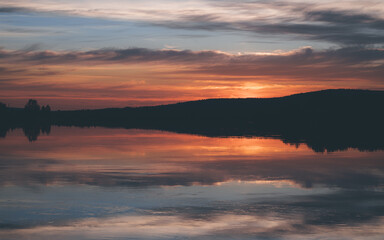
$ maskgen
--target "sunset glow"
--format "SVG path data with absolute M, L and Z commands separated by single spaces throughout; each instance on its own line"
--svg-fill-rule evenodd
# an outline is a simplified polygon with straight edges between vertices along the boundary
M 50 103 L 54 109 L 72 109 L 155 105 L 210 98 L 277 97 L 302 92 L 332 88 L 343 88 L 384 89 L 383 79 L 384 71 L 384 42 L 383 21 L 384 5 L 382 1 L 291 1 L 231 1 L 200 0 L 183 2 L 171 0 L 161 1 L 108 1 L 19 1 L 0 2 L 1 35 L 0 50 L 0 101 L 16 107 L 22 106 L 28 98 L 34 98 L 45 104 Z

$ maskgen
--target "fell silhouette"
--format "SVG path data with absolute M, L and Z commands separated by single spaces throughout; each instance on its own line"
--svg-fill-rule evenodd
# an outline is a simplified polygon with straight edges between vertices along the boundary
M 289 144 L 298 144 L 305 143 L 317 152 L 344 150 L 350 148 L 370 151 L 384 149 L 383 132 L 384 113 L 383 109 L 384 99 L 384 91 L 334 89 L 298 94 L 276 98 L 217 99 L 211 99 L 148 107 L 124 108 L 115 108 L 92 110 L 60 111 L 52 111 L 47 114 L 40 111 L 31 118 L 24 119 L 26 112 L 19 109 L 7 109 L 7 115 L 1 124 L 3 129 L 14 128 L 26 126 L 30 121 L 41 129 L 46 125 L 87 127 L 92 126 L 131 128 L 154 129 L 216 137 L 227 137 L 231 136 L 246 137 L 269 137 L 278 138 Z

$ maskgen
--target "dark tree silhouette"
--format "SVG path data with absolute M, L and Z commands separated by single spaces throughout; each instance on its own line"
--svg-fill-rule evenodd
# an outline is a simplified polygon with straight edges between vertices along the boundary
M 49 105 L 45 105 L 47 106 L 42 106 L 41 109 L 42 112 L 47 113 L 51 112 L 51 109 Z
M 6 136 L 8 130 L 6 129 L 8 128 L 3 126 L 7 124 L 3 124 L 4 118 L 8 117 L 6 113 L 7 108 L 6 104 L 5 104 L 1 102 L 0 103 L 0 116 L 1 114 L 0 121 L 0 137 L 2 137 L 2 138 Z
M 6 108 L 6 104 L 5 104 L 1 102 L 0 103 L 0 111 L 7 109 Z
M 26 111 L 31 112 L 39 112 L 40 110 L 40 106 L 37 102 L 37 101 L 33 99 L 29 99 L 27 103 L 24 108 Z

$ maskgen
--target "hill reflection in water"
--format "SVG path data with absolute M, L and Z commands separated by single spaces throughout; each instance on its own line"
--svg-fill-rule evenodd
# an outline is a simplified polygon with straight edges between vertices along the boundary
M 344 151 L 350 149 L 356 149 L 362 151 L 371 151 L 384 150 L 384 142 L 380 133 L 380 132 L 364 132 L 357 133 L 353 131 L 343 132 L 324 132 L 324 131 L 300 133 L 294 133 L 278 135 L 270 134 L 262 132 L 242 131 L 238 129 L 230 131 L 226 130 L 226 131 L 215 130 L 211 131 L 201 131 L 197 130 L 187 131 L 183 131 L 179 129 L 157 129 L 160 131 L 168 131 L 176 133 L 185 133 L 200 136 L 227 138 L 261 138 L 278 139 L 287 144 L 297 146 L 304 144 L 316 152 L 327 152 Z M 49 125 L 28 125 L 21 129 L 30 142 L 37 141 L 40 136 L 50 134 L 52 126 L 48 124 Z M 14 129 L 2 129 L 0 137 L 5 138 L 8 132 L 12 131 Z M 86 127 L 87 128 L 95 128 L 91 126 Z M 126 129 L 121 128 L 122 131 L 126 131 Z M 129 131 L 134 131 L 134 129 L 128 129 Z

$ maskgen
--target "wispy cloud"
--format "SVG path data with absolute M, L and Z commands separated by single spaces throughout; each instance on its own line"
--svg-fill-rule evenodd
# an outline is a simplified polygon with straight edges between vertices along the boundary
M 357 1 L 320 2 L 307 1 L 303 2 L 293 1 L 238 1 L 234 2 L 202 1 L 191 1 L 184 3 L 169 1 L 154 2 L 146 0 L 141 3 L 129 3 L 115 0 L 108 4 L 97 1 L 90 5 L 82 1 L 78 2 L 69 1 L 56 4 L 44 1 L 40 1 L 32 3 L 24 1 L 17 1 L 11 4 L 0 6 L 0 13 L 29 12 L 36 12 L 102 18 L 126 20 L 152 25 L 178 29 L 220 31 L 239 31 L 263 35 L 278 36 L 289 35 L 293 38 L 322 41 L 339 44 L 384 44 L 384 20 L 382 16 L 384 12 L 384 4 L 380 1 L 361 2 Z
M 343 11 L 301 11 L 292 12 L 293 15 L 298 17 L 287 19 L 282 18 L 268 19 L 255 19 L 243 21 L 226 21 L 218 19 L 215 15 L 196 15 L 184 17 L 178 20 L 159 22 L 155 24 L 166 27 L 182 29 L 199 30 L 211 30 L 215 31 L 224 30 L 249 32 L 264 35 L 271 35 L 280 36 L 288 34 L 299 39 L 318 40 L 340 44 L 356 45 L 377 44 L 384 43 L 384 20 L 380 18 L 375 17 L 365 14 L 359 14 Z
M 232 54 L 215 51 L 206 51 L 174 50 L 170 49 L 162 50 L 156 50 L 141 48 L 117 49 L 104 49 L 89 51 L 64 51 L 60 52 L 50 51 L 14 51 L 0 50 L 0 63 L 4 64 L 51 65 L 79 65 L 89 66 L 95 64 L 103 65 L 107 64 L 162 64 L 175 66 L 168 71 L 200 74 L 203 73 L 221 75 L 244 76 L 290 76 L 300 79 L 304 77 L 308 80 L 316 78 L 325 80 L 334 79 L 353 79 L 357 77 L 381 82 L 384 71 L 384 50 L 377 48 L 351 47 L 318 51 L 309 47 L 289 52 L 264 54 Z M 176 66 L 188 66 L 188 70 L 182 70 Z

